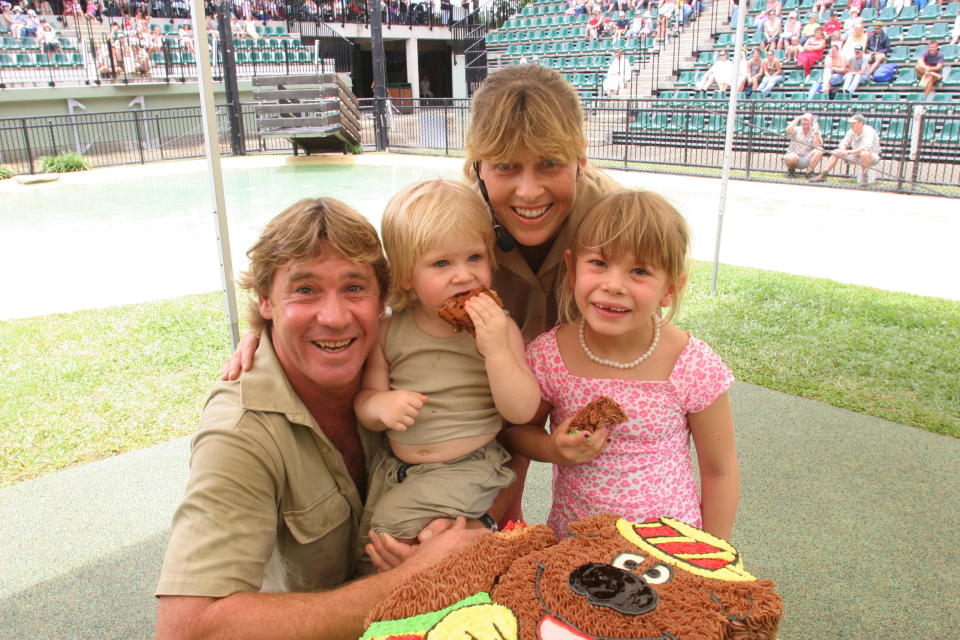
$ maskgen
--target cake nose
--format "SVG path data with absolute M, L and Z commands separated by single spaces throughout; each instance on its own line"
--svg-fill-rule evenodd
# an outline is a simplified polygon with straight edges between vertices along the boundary
M 638 574 L 608 564 L 598 563 L 588 563 L 577 568 L 569 575 L 569 586 L 577 594 L 586 597 L 591 604 L 607 607 L 626 615 L 641 615 L 656 609 L 658 602 L 658 595 Z

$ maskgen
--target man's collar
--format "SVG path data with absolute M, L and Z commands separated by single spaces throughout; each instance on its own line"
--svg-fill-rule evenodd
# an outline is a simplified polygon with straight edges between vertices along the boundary
M 281 413 L 294 423 L 315 427 L 316 422 L 290 384 L 273 348 L 270 330 L 265 328 L 255 355 L 254 364 L 250 371 L 244 373 L 240 380 L 243 407 L 248 410 Z

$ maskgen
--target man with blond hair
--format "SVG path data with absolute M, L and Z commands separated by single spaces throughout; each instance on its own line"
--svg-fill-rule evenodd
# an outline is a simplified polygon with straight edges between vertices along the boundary
M 249 309 L 250 324 L 263 332 L 250 370 L 235 381 L 218 383 L 208 399 L 192 447 L 190 478 L 184 500 L 176 512 L 158 588 L 157 638 L 358 638 L 370 607 L 414 574 L 476 538 L 481 529 L 467 529 L 463 519 L 441 524 L 396 568 L 357 580 L 373 568 L 361 557 L 371 508 L 383 491 L 384 477 L 376 472 L 385 457 L 381 434 L 359 428 L 352 408 L 366 358 L 376 343 L 389 273 L 375 229 L 363 217 L 338 200 L 321 198 L 297 202 L 271 221 L 249 252 L 250 267 L 240 284 L 253 293 Z

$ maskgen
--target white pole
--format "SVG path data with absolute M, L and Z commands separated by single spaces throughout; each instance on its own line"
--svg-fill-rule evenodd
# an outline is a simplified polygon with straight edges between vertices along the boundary
M 726 130 L 723 158 L 720 193 L 711 289 L 711 293 L 715 295 L 717 287 L 719 256 L 721 242 L 723 219 L 725 214 L 727 199 L 727 190 L 729 179 L 736 112 L 737 92 L 740 79 L 740 64 L 743 57 L 743 41 L 745 20 L 751 0 L 740 0 L 738 11 L 733 62 L 734 66 L 727 113 Z
M 191 0 L 191 10 L 201 107 L 207 164 L 213 202 L 223 290 L 228 322 L 234 350 L 239 341 L 238 316 L 225 201 L 218 143 L 217 124 L 212 84 L 212 78 L 204 10 L 204 0 Z

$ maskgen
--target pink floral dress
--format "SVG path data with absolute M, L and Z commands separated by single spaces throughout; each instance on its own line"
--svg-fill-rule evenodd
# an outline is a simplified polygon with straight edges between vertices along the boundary
M 559 424 L 598 396 L 608 396 L 620 404 L 629 417 L 628 422 L 611 427 L 609 448 L 589 462 L 579 465 L 555 465 L 553 469 L 553 504 L 547 523 L 558 536 L 565 536 L 571 521 L 602 512 L 613 512 L 635 522 L 657 516 L 669 516 L 699 527 L 702 523 L 699 493 L 692 471 L 687 414 L 704 410 L 733 384 L 733 373 L 704 342 L 692 336 L 680 355 L 667 381 L 580 378 L 569 373 L 558 350 L 555 328 L 536 338 L 527 349 L 527 360 L 539 384 L 543 400 L 551 404 L 550 424 Z

